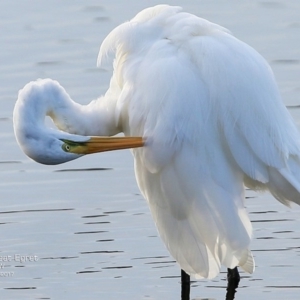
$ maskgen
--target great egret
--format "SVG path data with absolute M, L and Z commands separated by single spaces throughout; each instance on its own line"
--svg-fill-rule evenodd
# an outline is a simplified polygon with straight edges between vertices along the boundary
M 277 200 L 288 206 L 291 202 L 300 203 L 300 143 L 299 134 L 290 115 L 282 102 L 271 69 L 265 60 L 252 48 L 236 38 L 225 28 L 190 14 L 182 12 L 181 8 L 161 5 L 142 10 L 131 20 L 115 28 L 105 39 L 101 46 L 98 61 L 99 65 L 110 53 L 115 53 L 114 69 L 109 88 L 105 95 L 85 106 L 73 102 L 58 82 L 48 79 L 28 83 L 19 93 L 14 112 L 14 128 L 18 143 L 27 155 L 38 162 L 46 164 L 57 164 L 94 152 L 124 148 L 139 147 L 132 150 L 138 186 L 149 205 L 152 215 L 161 237 L 171 254 L 185 272 L 198 278 L 213 278 L 218 275 L 222 265 L 237 272 L 237 265 L 251 274 L 254 270 L 254 261 L 249 248 L 252 229 L 244 204 L 244 186 L 257 190 L 269 190 Z M 46 128 L 44 121 L 46 114 L 52 118 L 59 130 Z M 114 139 L 90 136 L 111 136 L 123 131 L 126 137 Z

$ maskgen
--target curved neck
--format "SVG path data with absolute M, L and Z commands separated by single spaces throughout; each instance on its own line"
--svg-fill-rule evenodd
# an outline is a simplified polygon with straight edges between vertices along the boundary
M 22 90 L 26 93 L 22 98 L 24 103 L 26 100 L 26 113 L 19 117 L 28 119 L 25 123 L 31 122 L 36 122 L 36 126 L 43 127 L 45 116 L 50 116 L 53 120 L 56 126 L 61 130 L 72 134 L 88 136 L 109 136 L 114 135 L 120 132 L 120 130 L 114 122 L 115 118 L 114 117 L 115 106 L 114 99 L 107 99 L 107 97 L 103 97 L 86 105 L 81 105 L 73 101 L 64 89 L 59 83 L 50 79 L 44 79 L 28 84 L 27 88 Z
M 122 137 L 117 138 L 97 137 L 90 136 L 109 136 L 121 132 L 116 124 L 115 111 L 115 105 L 118 98 L 116 93 L 109 89 L 105 96 L 96 101 L 92 101 L 89 105 L 83 106 L 73 101 L 62 87 L 55 81 L 48 79 L 28 83 L 20 92 L 14 110 L 13 117 L 15 134 L 18 142 L 23 151 L 30 157 L 36 161 L 45 164 L 58 164 L 75 159 L 85 154 L 137 147 L 141 147 L 145 144 L 141 137 Z M 60 130 L 50 128 L 46 126 L 44 120 L 46 116 L 50 116 Z
M 61 95 L 58 97 L 52 99 L 52 106 L 47 115 L 51 117 L 58 128 L 69 133 L 88 136 L 109 136 L 117 134 L 121 131 L 118 127 L 115 121 L 115 100 L 105 96 L 103 96 L 98 99 L 91 102 L 87 105 L 82 105 L 73 101 L 62 87 L 60 87 Z

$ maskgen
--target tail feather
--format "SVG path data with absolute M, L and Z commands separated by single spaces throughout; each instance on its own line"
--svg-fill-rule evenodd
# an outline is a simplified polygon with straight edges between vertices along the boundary
M 290 157 L 288 163 L 288 167 L 283 169 L 278 170 L 274 168 L 269 168 L 269 182 L 267 183 L 267 187 L 275 198 L 282 203 L 289 206 L 291 202 L 298 203 L 296 204 L 300 205 L 300 160 L 295 157 Z
M 267 167 L 268 173 L 268 182 L 262 182 L 256 179 L 251 178 L 248 174 L 244 173 L 244 184 L 249 188 L 255 190 L 269 190 L 270 192 L 278 201 L 287 206 L 290 207 L 292 201 L 300 206 L 300 156 L 291 155 L 286 163 L 286 167 L 284 168 L 278 169 L 274 167 Z
M 250 249 L 246 250 L 244 254 L 239 263 L 239 266 L 246 272 L 252 274 L 255 270 L 255 262 L 252 254 L 250 250 L 248 250 Z

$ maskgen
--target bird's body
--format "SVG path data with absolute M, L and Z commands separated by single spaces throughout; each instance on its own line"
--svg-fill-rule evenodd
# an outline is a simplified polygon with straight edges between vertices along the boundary
M 193 15 L 181 12 L 181 8 L 161 5 L 143 11 L 130 21 L 119 26 L 110 33 L 101 46 L 99 57 L 100 64 L 111 52 L 115 53 L 114 70 L 109 89 L 105 95 L 87 106 L 82 106 L 73 102 L 59 84 L 49 79 L 28 84 L 20 93 L 14 114 L 15 131 L 19 143 L 33 159 L 39 160 L 39 149 L 32 149 L 29 143 L 33 140 L 43 143 L 39 126 L 30 129 L 30 124 L 37 114 L 50 115 L 60 129 L 75 135 L 113 135 L 123 131 L 126 136 L 139 136 L 145 139 L 145 147 L 133 149 L 135 172 L 139 188 L 146 199 L 161 237 L 169 251 L 185 272 L 200 278 L 213 278 L 218 274 L 222 265 L 232 269 L 238 265 L 251 274 L 254 269 L 254 262 L 249 248 L 252 228 L 244 204 L 245 186 L 255 189 L 268 190 L 280 201 L 287 205 L 292 201 L 300 204 L 300 143 L 299 134 L 292 119 L 281 100 L 271 69 L 263 58 L 251 47 L 235 38 L 224 28 Z M 40 162 L 53 164 L 61 161 L 50 158 L 61 154 L 54 149 Z M 38 110 L 33 108 L 34 113 L 24 113 L 23 106 L 34 107 L 37 101 L 47 109 Z M 73 135 L 65 137 L 59 132 L 59 138 L 73 139 Z M 29 102 L 34 98 L 42 98 L 47 100 L 36 100 Z M 76 141 L 86 141 L 82 136 Z M 75 153 L 68 159 L 74 159 Z

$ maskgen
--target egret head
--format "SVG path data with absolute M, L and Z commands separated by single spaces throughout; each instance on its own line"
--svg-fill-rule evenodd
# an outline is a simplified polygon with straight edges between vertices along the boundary
M 22 129 L 15 124 L 15 133 L 18 143 L 25 154 L 29 157 L 37 162 L 48 165 L 60 164 L 68 161 L 76 159 L 82 156 L 84 154 L 74 153 L 69 151 L 64 141 L 66 138 L 75 140 L 79 142 L 85 141 L 89 137 L 84 137 L 73 135 L 56 130 L 52 129 L 44 129 L 34 130 L 35 128 L 29 129 L 31 128 L 26 127 Z

